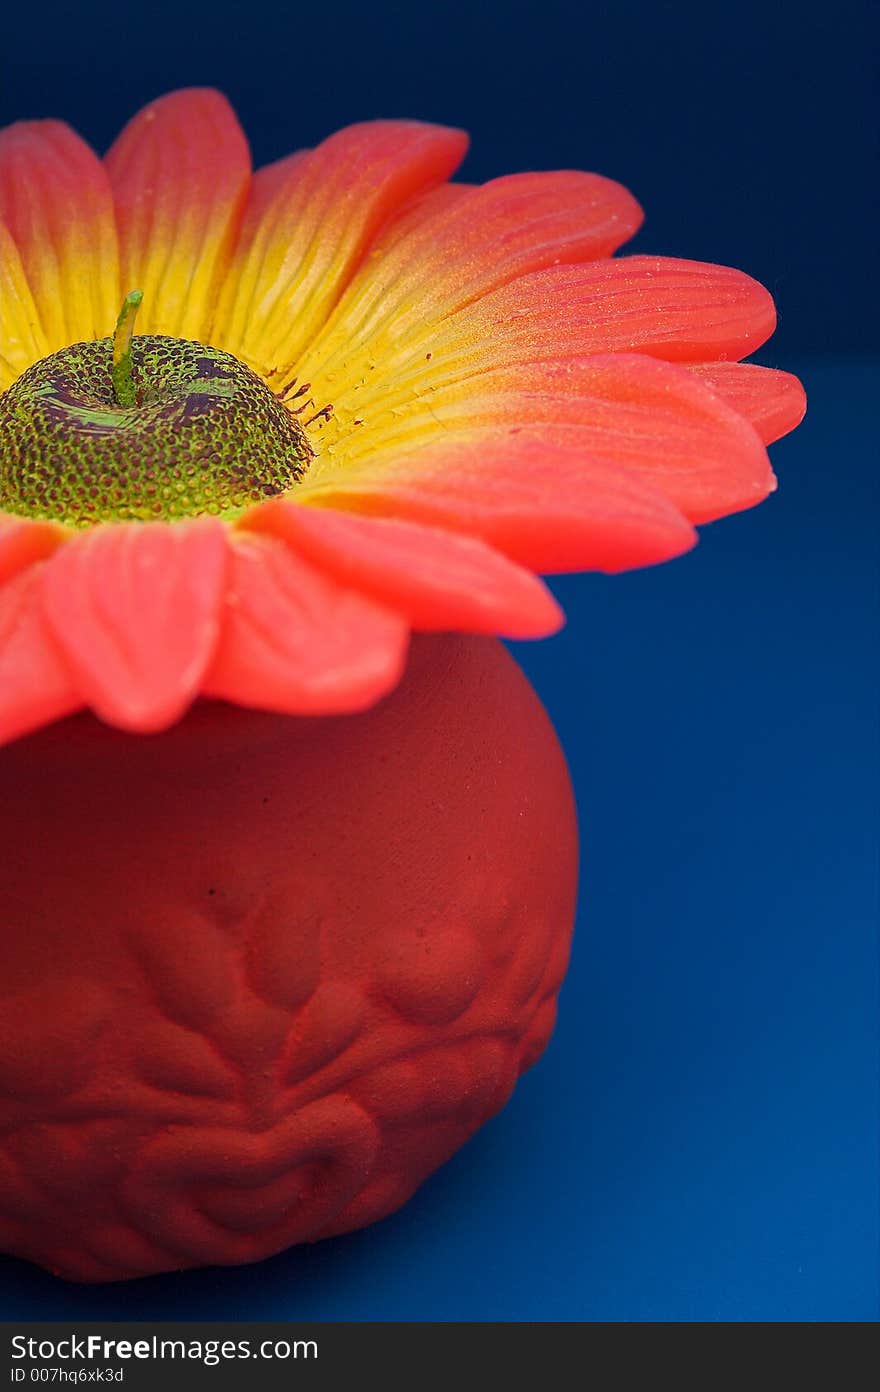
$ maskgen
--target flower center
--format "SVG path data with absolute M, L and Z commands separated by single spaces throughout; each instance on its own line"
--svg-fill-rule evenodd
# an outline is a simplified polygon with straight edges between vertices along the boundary
M 108 521 L 171 520 L 203 514 L 231 514 L 291 488 L 304 474 L 314 454 L 297 419 L 256 374 L 228 353 L 200 344 L 159 335 L 132 337 L 132 323 L 141 296 L 136 292 L 125 301 L 114 338 L 72 345 L 35 363 L 0 395 L 0 511 L 82 527 Z

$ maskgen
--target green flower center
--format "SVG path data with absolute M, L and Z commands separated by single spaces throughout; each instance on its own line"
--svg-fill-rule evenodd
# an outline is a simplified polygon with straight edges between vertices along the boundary
M 79 527 L 114 521 L 174 520 L 203 514 L 230 515 L 292 488 L 304 474 L 314 454 L 294 416 L 257 375 L 228 353 L 200 344 L 159 335 L 132 337 L 125 306 L 114 338 L 76 344 L 37 362 L 0 395 L 0 510 L 30 518 L 48 519 Z

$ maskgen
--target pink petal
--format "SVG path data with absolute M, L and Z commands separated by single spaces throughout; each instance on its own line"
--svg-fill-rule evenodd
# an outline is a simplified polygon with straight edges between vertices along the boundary
M 793 430 L 803 419 L 806 409 L 806 394 L 798 378 L 787 372 L 746 363 L 701 363 L 687 365 L 696 378 L 717 393 L 727 403 L 751 422 L 765 444 L 769 444 Z
M 139 288 L 145 295 L 138 321 L 138 333 L 156 332 L 204 342 L 220 284 L 228 266 L 249 186 L 251 169 L 248 145 L 228 101 L 217 91 L 195 88 L 175 91 L 150 103 L 132 118 L 107 154 L 106 163 L 112 185 L 118 222 L 124 293 Z
M 647 484 L 664 492 L 693 522 L 705 522 L 760 502 L 776 485 L 765 449 L 753 427 L 684 368 L 645 356 L 620 354 L 538 365 L 524 387 L 516 373 L 486 374 L 486 386 L 500 389 L 494 406 L 499 418 L 508 419 L 513 407 L 519 422 L 541 424 L 551 438 L 577 445 L 594 458 L 599 458 L 640 475 Z M 480 405 L 474 405 L 474 417 L 483 413 Z
M 393 245 L 412 235 L 453 207 L 472 193 L 474 185 L 457 181 L 453 183 L 445 183 L 416 196 L 400 209 L 399 213 L 392 217 L 378 235 L 371 251 L 371 257 L 377 260 L 386 254 Z
M 225 526 L 212 518 L 181 524 L 121 524 L 97 528 L 68 543 L 45 567 L 44 604 L 48 622 L 86 701 L 106 722 L 143 733 L 162 729 L 177 719 L 192 701 L 216 646 L 228 555 Z
M 553 266 L 511 282 L 472 305 L 441 327 L 432 337 L 433 373 L 443 374 L 447 362 L 485 367 L 516 362 L 526 368 L 535 360 L 617 352 L 636 352 L 675 361 L 738 359 L 756 350 L 774 332 L 776 317 L 772 296 L 756 280 L 733 268 L 672 258 L 632 256 L 568 266 Z
M 232 568 L 225 620 L 219 650 L 203 685 L 204 693 L 244 705 L 296 714 L 330 714 L 365 709 L 397 684 L 405 662 L 408 628 L 402 618 L 367 597 L 340 585 L 297 557 L 279 540 L 238 532 L 232 544 Z
M 50 633 L 41 607 L 43 566 L 35 566 L 20 573 L 0 588 L 0 745 L 73 712 L 83 705 L 83 701 Z
M 404 615 L 414 628 L 428 630 L 458 630 L 520 638 L 543 636 L 560 628 L 563 614 L 542 582 L 481 541 L 408 521 L 362 517 L 326 509 L 311 509 L 277 499 L 252 512 L 244 524 L 248 529 L 265 531 L 288 543 L 298 554 L 345 585 L 368 594 Z
M 322 381 L 319 394 L 324 395 L 322 373 L 356 349 L 364 349 L 378 334 L 391 335 L 395 344 L 423 340 L 425 326 L 436 326 L 445 317 L 515 279 L 543 268 L 608 256 L 634 233 L 643 218 L 638 204 L 623 187 L 596 174 L 564 171 L 510 175 L 439 201 L 433 217 L 415 213 L 403 235 L 391 228 L 385 245 L 360 269 L 327 325 L 324 335 L 308 347 L 307 370 L 312 381 Z
M 307 487 L 349 491 L 368 479 L 375 485 L 404 473 L 415 479 L 427 446 L 442 449 L 484 428 L 522 429 L 545 444 L 576 452 L 591 463 L 610 465 L 639 477 L 652 492 L 664 494 L 693 523 L 705 522 L 759 503 L 776 485 L 763 443 L 750 423 L 684 367 L 643 355 L 620 354 L 534 363 L 526 374 L 514 365 L 488 370 L 476 377 L 438 385 L 405 408 L 389 386 L 387 400 L 364 410 L 364 427 L 350 453 L 360 444 L 361 454 L 336 465 L 332 453 L 318 457 L 308 474 Z M 539 447 L 532 457 L 548 507 L 558 510 L 553 470 Z
M 63 528 L 52 523 L 14 517 L 10 514 L 0 515 L 0 585 L 22 570 L 51 555 L 67 538 Z
M 374 516 L 406 518 L 482 539 L 518 563 L 543 574 L 577 569 L 614 572 L 667 560 L 691 548 L 697 539 L 693 528 L 671 502 L 643 479 L 520 427 L 476 430 L 447 437 L 385 463 L 378 461 L 302 494 L 303 499 L 326 509 L 349 509 Z

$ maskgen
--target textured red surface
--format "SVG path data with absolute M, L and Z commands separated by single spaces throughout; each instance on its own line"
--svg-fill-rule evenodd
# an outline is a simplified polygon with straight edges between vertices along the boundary
M 551 1030 L 572 926 L 577 862 L 574 812 L 564 759 L 546 716 L 516 664 L 492 638 L 415 638 L 405 681 L 379 706 L 363 715 L 305 719 L 201 703 L 171 730 L 152 736 L 122 734 L 82 714 L 0 749 L 0 1247 L 79 1281 L 118 1279 L 195 1265 L 254 1261 L 282 1249 L 365 1225 L 391 1212 L 508 1098 L 518 1075 L 542 1052 Z

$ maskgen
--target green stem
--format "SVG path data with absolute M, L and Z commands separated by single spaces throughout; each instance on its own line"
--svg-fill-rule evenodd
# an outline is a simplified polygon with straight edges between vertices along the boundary
M 143 297 L 143 292 L 138 289 L 129 293 L 125 299 L 118 317 L 113 338 L 113 352 L 111 378 L 115 400 L 120 406 L 127 407 L 135 405 L 137 401 L 136 389 L 132 377 L 132 364 L 131 343 L 135 319 Z

